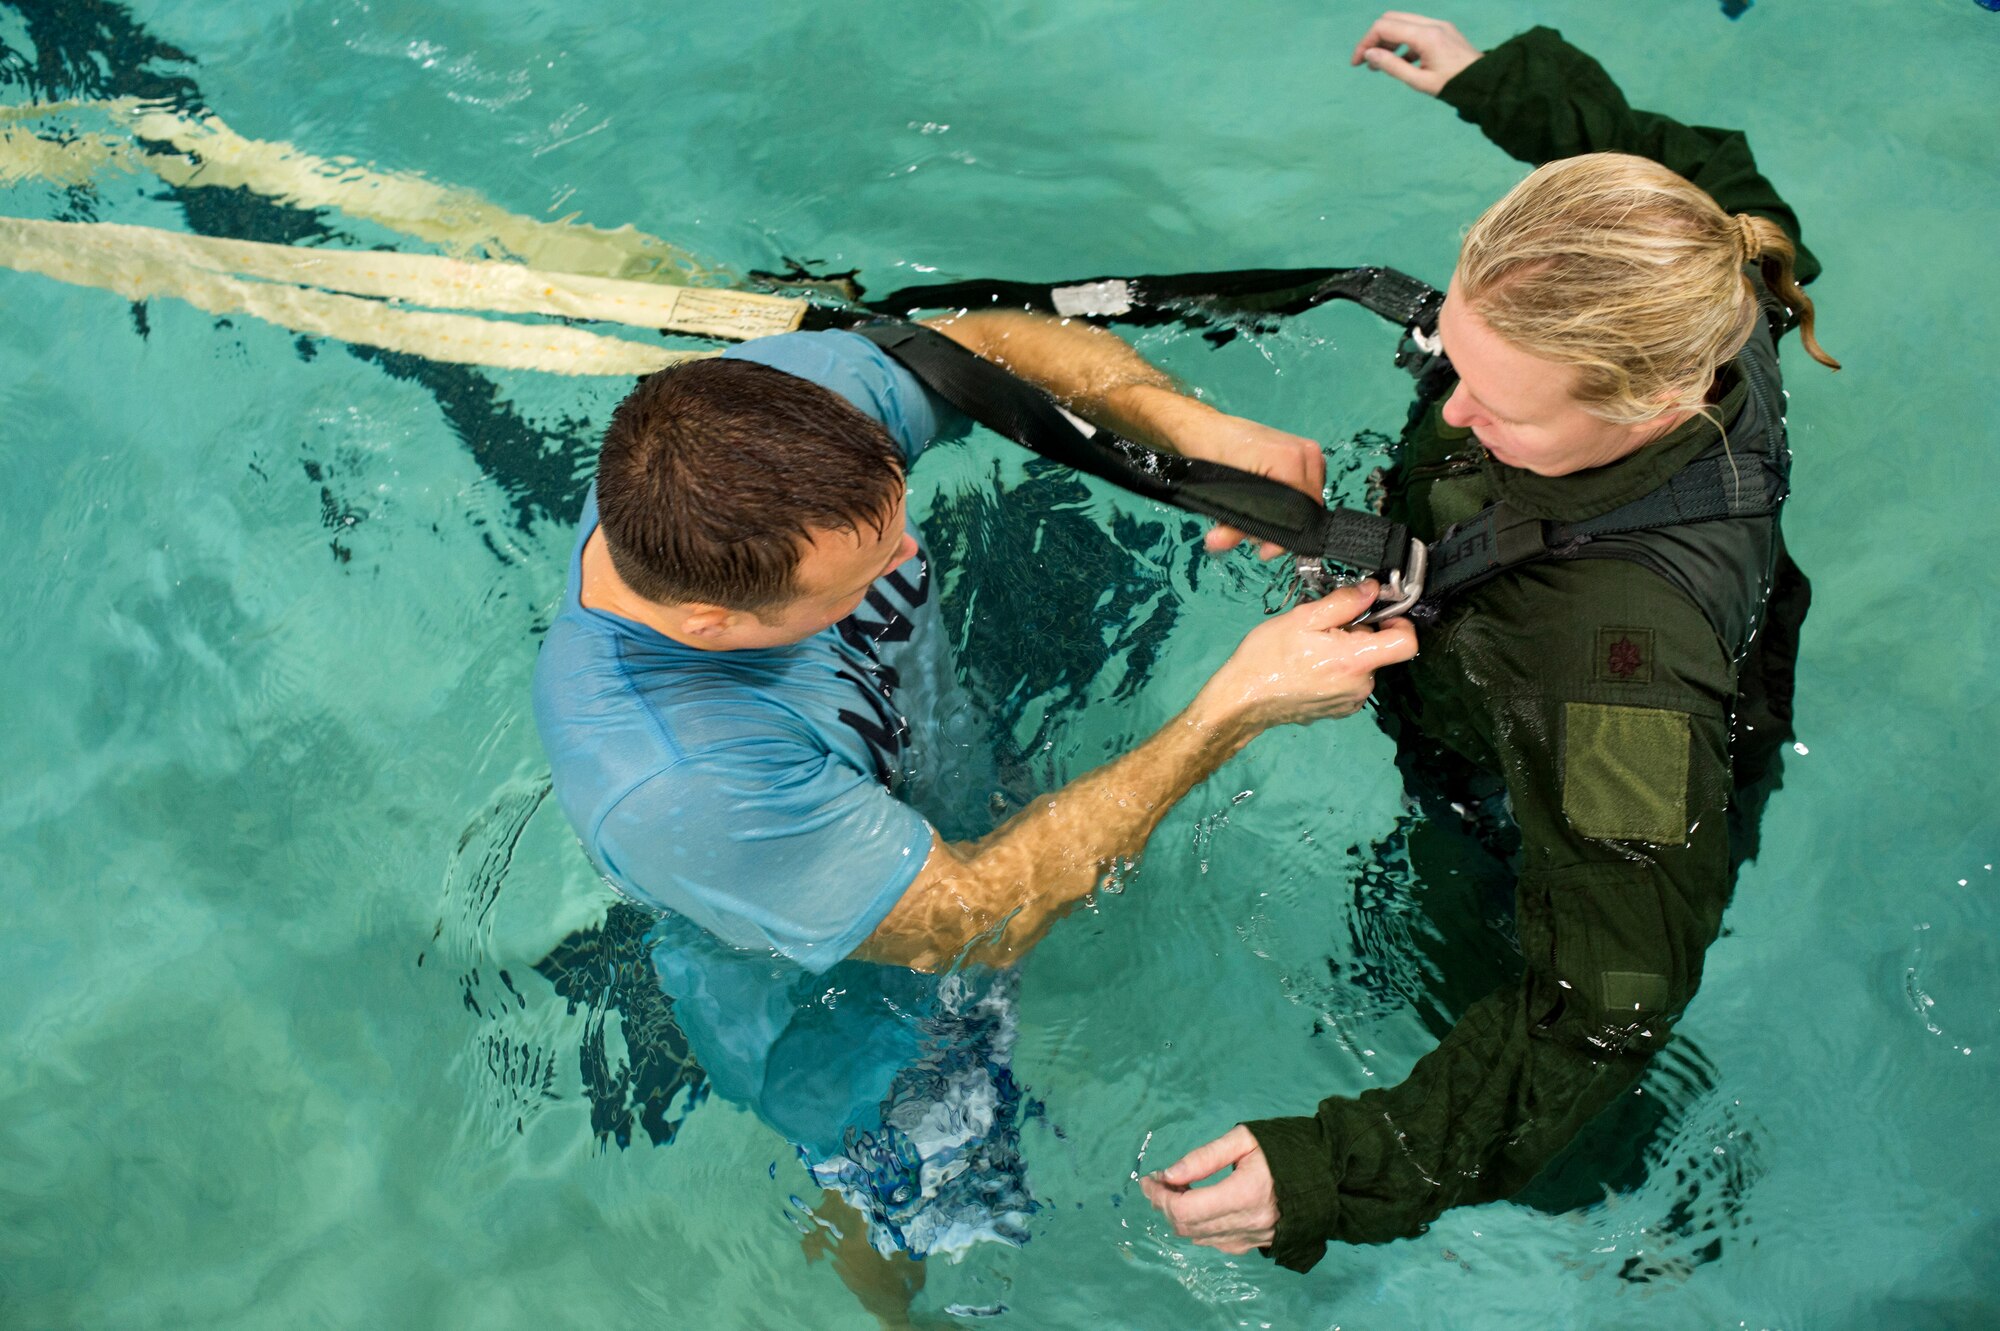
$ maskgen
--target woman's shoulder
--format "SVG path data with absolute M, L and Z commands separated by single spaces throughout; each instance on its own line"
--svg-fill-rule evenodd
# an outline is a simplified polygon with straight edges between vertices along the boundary
M 1534 695 L 1558 700 L 1619 703 L 1725 716 L 1734 690 L 1734 664 L 1705 613 L 1684 591 L 1643 563 L 1617 557 L 1545 561 L 1516 570 L 1471 594 L 1466 609 L 1454 618 L 1445 649 L 1462 658 L 1465 679 L 1493 695 Z

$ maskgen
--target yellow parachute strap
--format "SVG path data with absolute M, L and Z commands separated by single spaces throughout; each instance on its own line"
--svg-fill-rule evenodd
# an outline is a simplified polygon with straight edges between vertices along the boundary
M 442 185 L 413 172 L 383 171 L 348 158 L 320 158 L 289 143 L 246 139 L 214 115 L 194 116 L 133 99 L 70 101 L 0 107 L 0 184 L 37 178 L 78 185 L 100 170 L 149 171 L 176 187 L 238 187 L 300 208 L 328 208 L 443 247 L 455 254 L 512 257 L 536 268 L 616 278 L 726 284 L 729 273 L 703 265 L 690 252 L 632 226 L 604 229 L 565 218 L 544 220 L 509 212 L 469 190 Z M 51 140 L 9 126 L 58 116 L 72 123 L 79 112 L 100 114 L 144 144 L 169 144 L 176 152 L 147 152 L 139 143 L 99 133 Z
M 462 314 L 407 309 L 380 301 L 280 281 L 251 280 L 216 269 L 212 239 L 112 224 L 63 223 L 0 218 L 0 262 L 11 268 L 111 291 L 133 301 L 171 296 L 215 315 L 241 313 L 293 330 L 448 362 L 576 375 L 637 375 L 712 353 L 679 351 L 555 325 L 535 325 Z M 369 263 L 394 256 L 274 246 L 260 247 L 324 266 L 333 255 Z M 219 242 L 232 248 L 247 242 Z
M 536 314 L 614 323 L 721 339 L 744 340 L 797 329 L 807 307 L 802 300 L 725 289 L 697 288 L 538 271 L 507 262 L 462 260 L 430 255 L 269 244 L 109 223 L 72 223 L 8 219 L 0 235 L 0 262 L 11 267 L 14 248 L 31 244 L 53 252 L 68 244 L 98 252 L 120 251 L 140 261 L 304 286 L 434 308 Z
M 85 136 L 65 142 L 47 140 L 26 131 L 0 124 L 0 186 L 10 186 L 25 180 L 42 180 L 68 187 L 84 186 L 111 164 L 130 170 L 128 145 L 105 136 Z

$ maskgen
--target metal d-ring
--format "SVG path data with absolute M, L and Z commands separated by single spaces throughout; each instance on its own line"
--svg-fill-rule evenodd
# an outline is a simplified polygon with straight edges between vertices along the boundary
M 1419 602 L 1424 594 L 1428 560 L 1428 550 L 1423 541 L 1412 539 L 1406 568 L 1391 573 L 1377 603 L 1354 621 L 1355 625 L 1374 623 L 1406 613 Z

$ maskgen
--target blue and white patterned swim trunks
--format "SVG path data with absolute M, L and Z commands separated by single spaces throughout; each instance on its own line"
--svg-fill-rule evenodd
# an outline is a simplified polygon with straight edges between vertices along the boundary
M 1029 1191 L 1020 1150 L 1020 1123 L 1040 1112 L 1039 1104 L 1022 1096 L 1010 1069 L 1017 1029 L 1015 972 L 981 976 L 977 989 L 957 974 L 940 982 L 937 1012 L 925 1018 L 925 1055 L 897 1074 L 882 1108 L 880 1127 L 872 1131 L 849 1130 L 840 1152 L 824 1159 L 801 1147 L 800 1154 L 815 1179 L 867 1218 L 871 1244 L 886 1257 L 901 1251 L 919 1259 L 939 1254 L 956 1260 L 977 1242 L 996 1241 L 1018 1246 L 1027 1241 L 1029 1217 L 1039 1208 Z

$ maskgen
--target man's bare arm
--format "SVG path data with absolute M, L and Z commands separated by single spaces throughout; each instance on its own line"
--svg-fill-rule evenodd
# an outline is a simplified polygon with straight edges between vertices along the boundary
M 981 356 L 1044 388 L 1073 412 L 1125 436 L 1158 447 L 1175 447 L 1170 428 L 1177 418 L 1220 414 L 1180 392 L 1171 377 L 1147 362 L 1123 339 L 1091 324 L 1023 311 L 984 310 L 925 321 L 928 325 Z
M 977 354 L 1042 387 L 1077 415 L 1133 441 L 1269 476 L 1320 499 L 1325 482 L 1325 457 L 1315 441 L 1222 412 L 1181 392 L 1170 377 L 1147 362 L 1129 345 L 1112 333 L 1083 322 L 1021 311 L 984 310 L 925 322 Z M 1212 530 L 1206 542 L 1210 550 L 1223 551 L 1243 540 L 1242 534 L 1226 527 Z M 1282 553 L 1277 545 L 1265 544 L 1260 552 L 1266 559 Z
M 980 842 L 954 845 L 937 840 L 919 877 L 857 953 L 862 957 L 927 970 L 942 970 L 962 959 L 1003 966 L 1019 958 L 1122 857 L 1136 855 L 1168 808 L 1269 726 L 1350 714 L 1369 694 L 1373 669 L 1414 655 L 1415 634 L 1406 621 L 1391 621 L 1378 631 L 1343 628 L 1373 603 L 1375 587 L 1363 583 L 1259 624 L 1180 716 L 1135 750 L 1037 801 Z

